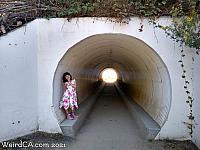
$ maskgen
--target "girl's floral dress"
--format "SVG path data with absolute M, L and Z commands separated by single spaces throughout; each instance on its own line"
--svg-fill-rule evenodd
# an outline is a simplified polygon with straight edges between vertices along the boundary
M 63 96 L 62 101 L 60 101 L 60 108 L 64 107 L 65 111 L 66 110 L 69 108 L 73 108 L 71 107 L 78 109 L 77 99 L 76 88 L 72 87 L 72 84 L 76 84 L 76 81 L 75 80 L 71 80 L 71 83 L 67 82 L 65 82 L 65 90 Z

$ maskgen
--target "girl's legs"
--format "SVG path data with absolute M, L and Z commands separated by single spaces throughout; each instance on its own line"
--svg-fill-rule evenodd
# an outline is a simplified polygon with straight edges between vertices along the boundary
M 70 114 L 69 113 L 68 109 L 65 109 L 66 115 Z
M 64 110 L 66 111 L 66 113 L 67 119 L 72 120 L 74 119 L 71 115 L 69 111 L 69 109 Z
M 75 108 L 73 106 L 71 109 L 71 113 L 74 118 L 77 118 L 79 116 L 75 115 Z

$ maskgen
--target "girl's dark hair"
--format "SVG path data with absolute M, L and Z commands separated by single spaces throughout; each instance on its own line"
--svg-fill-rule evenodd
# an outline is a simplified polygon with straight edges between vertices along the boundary
M 66 71 L 63 75 L 62 79 L 64 83 L 69 81 L 64 77 L 67 75 L 68 75 L 70 76 L 70 80 L 72 80 L 72 77 L 70 73 L 67 72 Z

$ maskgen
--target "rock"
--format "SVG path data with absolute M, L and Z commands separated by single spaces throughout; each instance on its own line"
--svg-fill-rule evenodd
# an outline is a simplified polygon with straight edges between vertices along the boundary
M 22 24 L 22 22 L 21 21 L 17 21 L 17 26 L 21 26 Z
M 6 30 L 4 25 L 2 25 L 0 26 L 0 30 L 4 35 L 6 32 Z

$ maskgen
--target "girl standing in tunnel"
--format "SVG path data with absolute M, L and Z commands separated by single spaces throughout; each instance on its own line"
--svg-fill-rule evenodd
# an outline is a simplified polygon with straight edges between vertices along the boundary
M 62 100 L 60 103 L 60 108 L 64 108 L 65 110 L 67 119 L 73 120 L 73 119 L 77 117 L 74 112 L 75 112 L 75 109 L 78 109 L 77 99 L 76 88 L 76 83 L 75 79 L 72 79 L 72 77 L 70 73 L 66 72 L 65 72 L 62 79 L 64 84 L 64 89 L 65 89 Z

